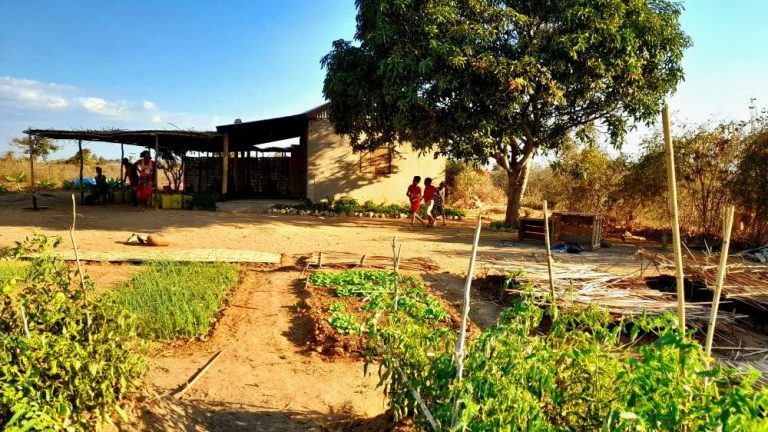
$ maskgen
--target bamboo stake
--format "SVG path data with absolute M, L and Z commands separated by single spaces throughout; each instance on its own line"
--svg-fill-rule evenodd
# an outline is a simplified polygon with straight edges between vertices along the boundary
M 723 229 L 723 244 L 721 250 L 720 261 L 718 270 L 714 295 L 712 305 L 709 324 L 705 346 L 705 351 L 708 357 L 711 353 L 712 345 L 716 324 L 717 316 L 721 294 L 724 280 L 727 269 L 727 264 L 729 253 L 729 247 L 735 209 L 735 206 L 730 206 L 726 211 Z
M 208 370 L 224 352 L 228 350 L 232 346 L 233 342 L 225 347 L 212 357 L 207 364 L 188 381 L 183 388 L 173 395 L 178 399 L 192 387 Z
M 479 214 L 476 227 L 466 280 L 464 290 L 463 307 L 459 338 L 457 345 L 456 352 L 457 367 L 456 380 L 461 382 L 463 374 L 466 336 L 467 325 L 471 299 L 470 292 L 479 241 L 480 234 L 482 226 L 482 214 Z M 452 420 L 452 428 L 455 428 L 458 417 L 458 406 L 459 402 L 458 398 L 454 402 Z
M 424 412 L 425 416 L 430 424 L 434 431 L 439 431 L 437 424 L 433 416 L 428 408 L 426 404 L 421 397 L 420 393 L 415 389 L 409 385 L 406 380 L 406 385 L 411 392 L 414 397 L 421 408 Z M 395 368 L 403 377 L 407 377 L 399 367 L 395 364 Z
M 662 117 L 665 147 L 666 147 L 669 196 L 669 209 L 671 214 L 671 218 L 676 275 L 676 282 L 678 302 L 678 323 L 682 339 L 685 337 L 685 324 L 686 326 L 685 316 L 684 281 L 682 257 L 679 220 L 674 154 L 674 150 L 671 138 L 669 114 L 666 104 L 662 109 Z
M 75 237 L 76 219 L 76 202 L 75 195 L 71 194 L 72 204 L 72 209 L 73 215 L 72 224 L 70 230 L 70 237 L 72 244 L 80 285 L 83 295 L 84 304 L 87 306 L 88 303 L 87 292 L 85 285 L 83 273 Z M 90 312 L 86 311 L 86 328 L 90 328 L 91 321 Z M 82 151 L 81 153 L 81 161 L 82 159 Z M 88 336 L 90 341 L 90 333 Z
M 543 205 L 545 232 L 545 244 L 547 252 L 547 261 L 550 292 L 552 299 L 552 308 L 553 314 L 552 316 L 553 320 L 557 320 L 557 306 L 553 274 L 552 265 L 553 260 L 552 258 L 549 225 L 549 220 L 548 205 L 546 200 L 544 200 Z

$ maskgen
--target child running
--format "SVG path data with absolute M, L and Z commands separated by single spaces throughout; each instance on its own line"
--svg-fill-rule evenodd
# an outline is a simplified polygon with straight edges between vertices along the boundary
M 445 210 L 444 206 L 447 195 L 447 187 L 445 181 L 439 183 L 439 185 L 435 194 L 434 199 L 433 216 L 436 220 L 438 216 L 442 215 L 443 226 L 446 226 L 446 219 Z
M 410 229 L 413 229 L 413 225 L 417 219 L 424 225 L 424 221 L 418 214 L 422 197 L 422 192 L 419 184 L 421 180 L 421 176 L 415 176 L 411 185 L 408 187 L 406 195 L 409 199 L 410 203 L 411 220 Z
M 428 220 L 427 227 L 434 227 L 435 223 L 435 218 L 432 213 L 433 209 L 435 196 L 437 192 L 437 188 L 432 184 L 432 178 L 426 178 L 424 182 L 425 186 L 423 199 L 426 206 L 426 213 Z

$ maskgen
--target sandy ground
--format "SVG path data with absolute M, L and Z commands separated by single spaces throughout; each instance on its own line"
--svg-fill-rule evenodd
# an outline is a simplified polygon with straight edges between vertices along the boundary
M 467 268 L 475 222 L 449 222 L 447 227 L 408 229 L 407 221 L 390 219 L 334 218 L 270 214 L 168 210 L 140 210 L 132 206 L 107 206 L 77 207 L 77 238 L 79 249 L 102 252 L 135 250 L 123 243 L 133 233 L 161 233 L 171 241 L 170 249 L 227 248 L 282 253 L 282 267 L 272 271 L 250 268 L 210 340 L 169 347 L 153 355 L 149 380 L 158 394 L 166 394 L 178 388 L 219 350 L 230 347 L 182 399 L 159 398 L 144 416 L 142 429 L 198 431 L 293 431 L 316 430 L 337 418 L 333 413 L 350 412 L 366 418 L 384 412 L 384 399 L 375 376 L 364 377 L 361 362 L 338 360 L 329 362 L 307 349 L 308 327 L 295 309 L 301 302 L 303 285 L 299 280 L 298 259 L 313 252 L 352 252 L 362 255 L 391 255 L 390 242 L 394 235 L 402 242 L 402 257 L 430 257 L 440 265 L 441 270 L 423 277 L 448 300 L 458 304 Z M 30 204 L 19 195 L 0 194 L 0 246 L 26 238 L 34 229 L 64 237 L 64 247 L 71 247 L 67 233 L 72 219 L 69 197 L 63 194 L 41 198 L 42 212 L 23 209 Z M 523 262 L 544 259 L 543 245 L 509 243 L 516 234 L 485 231 L 480 238 L 479 259 L 502 259 Z M 621 246 L 590 253 L 557 256 L 557 260 L 593 264 L 604 270 L 625 274 L 637 270 L 640 265 L 632 255 L 634 247 Z M 99 286 L 110 287 L 130 277 L 138 267 L 90 264 L 86 267 Z M 500 308 L 479 296 L 472 302 L 471 319 L 481 326 L 494 322 Z
M 298 277 L 301 270 L 293 266 L 273 271 L 247 270 L 243 281 L 210 340 L 183 345 L 153 356 L 149 381 L 155 385 L 159 393 L 166 393 L 179 388 L 219 350 L 227 348 L 200 380 L 179 399 L 168 397 L 150 405 L 150 411 L 145 413 L 143 429 L 162 431 L 178 430 L 193 431 L 296 431 L 317 430 L 335 419 L 333 413 L 345 412 L 369 419 L 385 411 L 385 401 L 382 391 L 376 388 L 377 378 L 363 375 L 363 364 L 355 361 L 325 361 L 307 346 L 311 333 L 310 323 L 294 312 L 302 297 L 303 284 Z

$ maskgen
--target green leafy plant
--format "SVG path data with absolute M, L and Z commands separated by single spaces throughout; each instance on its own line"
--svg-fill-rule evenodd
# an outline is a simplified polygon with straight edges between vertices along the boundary
M 26 181 L 27 177 L 26 173 L 22 172 L 20 172 L 16 174 L 11 176 L 5 176 L 5 181 L 15 186 L 17 190 L 21 190 L 22 184 Z
M 441 430 L 491 431 L 636 430 L 767 430 L 768 390 L 755 388 L 756 372 L 740 373 L 713 363 L 690 336 L 683 340 L 675 328 L 675 318 L 670 314 L 655 316 L 643 315 L 616 323 L 606 310 L 595 306 L 584 308 L 560 308 L 557 317 L 537 306 L 531 296 L 520 297 L 502 313 L 496 325 L 471 337 L 467 342 L 463 380 L 456 381 L 455 345 L 458 335 L 445 318 L 443 308 L 424 291 L 418 280 L 380 271 L 349 271 L 341 273 L 316 273 L 311 276 L 313 285 L 332 287 L 337 295 L 360 299 L 364 305 L 355 314 L 363 317 L 369 339 L 366 369 L 375 361 L 391 409 L 396 417 L 411 416 L 423 427 L 429 428 L 424 413 L 414 397 L 412 390 L 418 391 Z M 328 308 L 340 333 L 355 327 L 344 319 L 345 306 L 339 302 Z M 639 348 L 627 348 L 626 339 L 634 342 L 641 332 L 650 333 L 654 341 Z M 548 331 L 541 331 L 544 318 L 549 322 Z M 397 282 L 398 294 L 396 303 L 393 291 Z M 517 274 L 510 274 L 510 284 Z
M 362 332 L 363 328 L 353 314 L 346 313 L 346 308 L 342 303 L 338 302 L 332 304 L 329 308 L 331 315 L 328 320 L 329 324 L 337 331 L 342 334 L 358 334 Z
M 239 271 L 234 265 L 223 263 L 192 263 L 154 262 L 106 295 L 113 302 L 137 317 L 139 335 L 151 339 L 197 338 L 207 336 L 218 318 L 224 302 L 238 279 Z
M 86 276 L 81 287 L 75 274 L 66 263 L 51 255 L 50 251 L 60 243 L 60 239 L 36 234 L 11 250 L 14 259 L 31 253 L 34 257 L 22 280 L 13 276 L 0 278 L 0 428 L 6 431 L 53 430 L 81 431 L 92 430 L 98 421 L 111 422 L 114 415 L 126 418 L 120 405 L 127 393 L 138 389 L 145 367 L 143 358 L 135 353 L 141 347 L 134 330 L 134 323 L 130 315 L 107 300 L 96 299 L 93 295 L 93 282 Z
M 42 179 L 37 182 L 38 187 L 41 189 L 45 190 L 49 190 L 55 188 L 56 184 L 52 181 L 47 179 Z
M 192 194 L 192 206 L 194 209 L 214 211 L 216 210 L 216 204 L 220 199 L 220 195 L 217 193 L 210 193 L 202 192 L 198 193 Z

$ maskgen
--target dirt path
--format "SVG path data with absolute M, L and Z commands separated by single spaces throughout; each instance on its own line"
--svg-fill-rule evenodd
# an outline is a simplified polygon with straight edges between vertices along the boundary
M 376 416 L 385 410 L 383 393 L 376 389 L 377 379 L 373 376 L 364 377 L 362 363 L 349 361 L 325 361 L 305 346 L 312 331 L 295 309 L 300 303 L 303 284 L 298 279 L 300 271 L 291 267 L 270 272 L 247 269 L 242 285 L 237 289 L 230 306 L 225 312 L 210 340 L 183 345 L 153 357 L 148 382 L 157 385 L 159 393 L 166 393 L 179 387 L 215 353 L 231 343 L 230 347 L 180 401 L 170 398 L 161 399 L 144 414 L 142 429 L 160 431 L 296 431 L 319 430 L 321 425 L 337 420 L 333 413 L 345 412 L 367 417 Z

